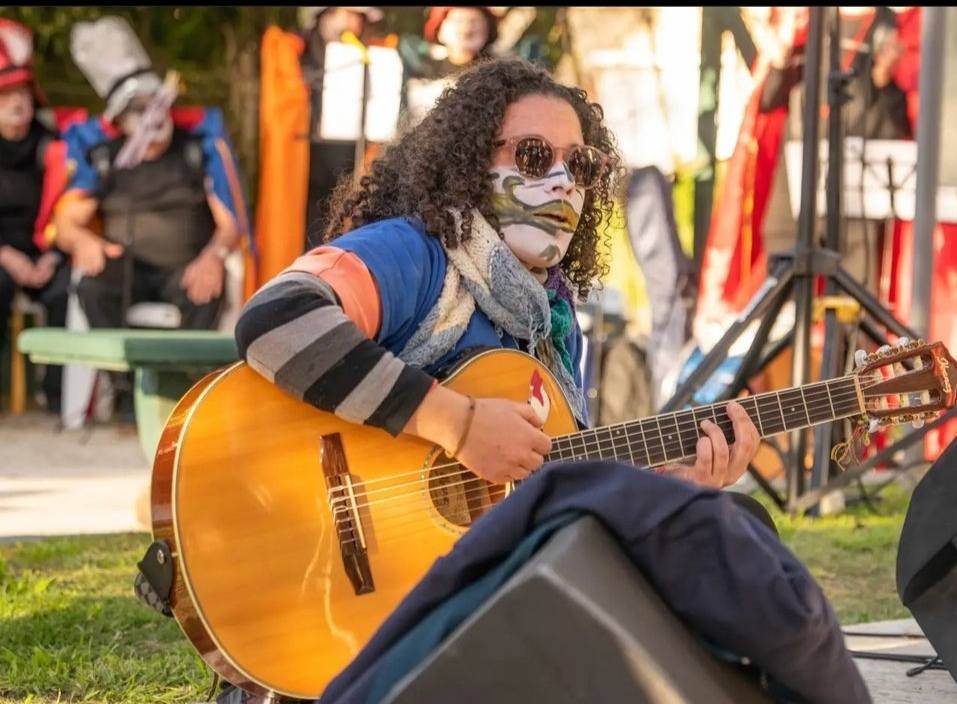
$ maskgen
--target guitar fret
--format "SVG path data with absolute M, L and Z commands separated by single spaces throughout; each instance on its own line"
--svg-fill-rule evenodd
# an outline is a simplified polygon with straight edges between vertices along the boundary
M 649 465 L 655 465 L 664 460 L 664 447 L 663 443 L 660 439 L 660 433 L 657 442 L 660 452 L 656 449 L 652 447 L 652 442 L 655 442 L 654 437 L 654 429 L 650 427 L 648 432 L 643 429 L 646 422 L 660 431 L 657 425 L 657 418 L 653 417 L 645 421 L 641 421 L 641 428 L 646 437 L 652 436 L 652 441 L 646 446 L 649 456 Z
M 758 409 L 758 405 L 756 397 L 750 396 L 742 400 L 742 406 L 744 406 L 744 402 L 749 400 L 752 402 L 753 410 L 753 414 L 752 420 L 756 422 L 761 437 L 766 437 L 760 413 Z
M 609 449 L 608 444 L 611 440 L 611 435 L 606 428 L 603 433 L 596 430 L 595 433 L 595 438 L 597 445 L 597 451 L 600 459 L 604 460 L 609 458 L 605 456 L 610 450 L 610 459 L 615 459 L 614 444 Z
M 834 418 L 835 416 L 831 407 L 829 394 L 826 384 L 817 383 L 808 388 L 806 395 L 811 397 L 812 401 L 807 407 L 809 412 L 809 421 L 811 425 Z
M 812 424 L 807 403 L 804 387 L 798 387 L 800 392 L 802 400 L 804 413 L 807 420 L 807 426 Z
M 585 458 L 585 448 L 586 450 L 585 442 L 583 437 L 580 433 L 576 438 L 580 444 L 580 448 L 575 446 L 575 443 L 573 443 L 571 448 L 573 453 L 571 459 L 577 460 Z
M 780 393 L 776 392 L 774 394 L 777 402 L 781 416 L 783 429 L 787 430 L 788 428 L 786 418 L 781 400 Z
M 618 426 L 617 434 L 624 436 L 627 446 L 629 458 L 631 463 L 635 464 L 634 454 L 629 434 L 626 427 L 627 426 Z
M 798 402 L 795 396 L 796 390 L 791 389 L 779 392 L 779 397 L 782 401 L 787 413 L 786 418 L 788 429 L 794 429 L 802 427 L 806 425 L 806 413 L 802 413 L 804 402 Z
M 769 434 L 774 434 L 786 430 L 783 413 L 780 409 L 780 403 L 776 396 L 774 392 L 758 395 L 757 400 L 758 407 L 760 410 L 762 403 L 769 407 L 759 413 L 769 412 L 770 416 L 764 419 L 765 425 L 769 427 Z M 778 427 L 778 420 L 774 417 L 775 411 L 778 411 L 780 420 L 780 427 Z
M 641 436 L 641 447 L 643 448 L 645 455 L 645 459 L 644 466 L 651 466 L 652 462 L 651 461 L 650 449 L 649 449 L 647 441 L 642 425 L 641 420 L 636 423 L 638 429 Z
M 682 457 L 692 456 L 695 452 L 700 430 L 693 409 L 682 412 L 679 422 L 679 436 L 681 445 Z M 691 436 L 686 439 L 686 435 Z M 687 444 L 690 440 L 690 446 Z
M 836 418 L 838 414 L 835 411 L 833 403 L 832 395 L 830 389 L 830 381 L 825 381 L 825 388 L 832 416 L 832 418 Z
M 679 428 L 677 424 L 677 417 L 675 413 L 664 419 L 665 420 L 670 419 L 673 429 L 665 435 L 659 420 L 659 429 L 663 435 L 663 442 L 665 449 L 665 461 L 672 459 L 669 455 L 671 454 L 671 450 L 674 446 L 674 441 L 677 436 L 678 440 L 678 453 L 677 457 L 680 457 L 681 448 L 680 441 Z

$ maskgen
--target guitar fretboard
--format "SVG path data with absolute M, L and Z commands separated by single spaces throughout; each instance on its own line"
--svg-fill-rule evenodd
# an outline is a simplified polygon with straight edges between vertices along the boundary
M 545 461 L 560 460 L 604 459 L 625 461 L 651 467 L 695 456 L 697 441 L 704 433 L 700 426 L 703 419 L 711 420 L 722 430 L 729 443 L 733 440 L 732 422 L 726 411 L 728 401 L 579 432 L 553 438 L 552 449 Z M 779 391 L 759 394 L 736 400 L 746 411 L 763 437 L 864 413 L 855 377 L 849 376 Z

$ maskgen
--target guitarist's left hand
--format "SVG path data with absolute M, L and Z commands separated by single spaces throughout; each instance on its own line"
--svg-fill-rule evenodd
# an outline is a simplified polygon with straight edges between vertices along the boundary
M 760 437 L 757 429 L 742 406 L 734 401 L 727 404 L 727 412 L 732 422 L 735 441 L 729 446 L 720 428 L 712 422 L 707 420 L 702 421 L 701 428 L 705 434 L 698 441 L 696 449 L 697 453 L 692 464 L 677 463 L 665 465 L 658 469 L 660 473 L 680 478 L 702 486 L 719 489 L 734 483 L 743 475 L 758 449 Z

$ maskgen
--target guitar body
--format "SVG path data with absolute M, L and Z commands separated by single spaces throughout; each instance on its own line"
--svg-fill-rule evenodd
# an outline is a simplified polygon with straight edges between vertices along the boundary
M 155 458 L 152 489 L 152 520 L 155 539 L 168 541 L 175 565 L 171 605 L 178 623 L 209 665 L 229 681 L 255 693 L 316 699 L 332 678 L 347 665 L 434 562 L 449 549 L 474 520 L 507 494 L 506 486 L 488 484 L 464 470 L 427 442 L 410 436 L 395 438 L 380 430 L 349 423 L 294 398 L 241 362 L 204 378 L 185 395 L 170 417 Z M 512 350 L 496 350 L 476 355 L 445 380 L 445 385 L 467 395 L 529 401 L 545 419 L 545 432 L 553 436 L 577 430 L 571 409 L 550 372 L 530 356 Z

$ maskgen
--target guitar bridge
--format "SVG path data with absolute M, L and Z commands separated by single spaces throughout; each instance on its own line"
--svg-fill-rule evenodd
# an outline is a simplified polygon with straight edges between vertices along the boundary
M 332 524 L 337 533 L 344 569 L 357 595 L 375 592 L 375 587 L 367 552 L 367 547 L 352 478 L 349 474 L 340 436 L 337 432 L 320 438 L 320 460 L 327 486 L 333 520 Z

